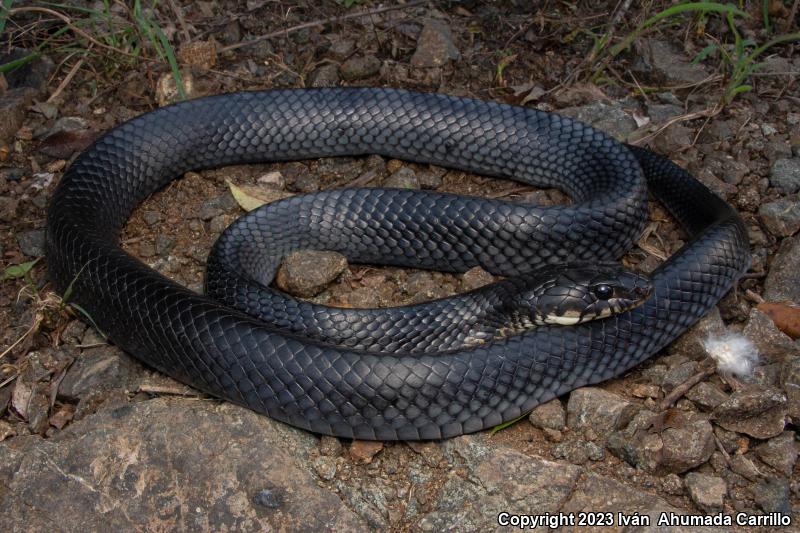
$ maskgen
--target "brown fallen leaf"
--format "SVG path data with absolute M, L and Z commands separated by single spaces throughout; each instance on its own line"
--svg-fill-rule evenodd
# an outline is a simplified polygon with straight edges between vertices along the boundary
M 86 148 L 98 137 L 100 132 L 90 129 L 85 130 L 69 131 L 59 132 L 49 136 L 43 140 L 38 149 L 41 153 L 57 159 L 69 159 L 73 154 Z
M 756 308 L 765 313 L 775 324 L 779 329 L 794 339 L 800 338 L 800 306 L 787 303 L 764 302 L 758 305 Z

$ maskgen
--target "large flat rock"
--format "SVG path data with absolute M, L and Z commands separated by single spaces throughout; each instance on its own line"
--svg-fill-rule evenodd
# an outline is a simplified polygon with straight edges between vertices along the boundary
M 303 464 L 309 450 L 317 445 L 317 438 L 239 407 L 214 401 L 180 399 L 159 399 L 131 404 L 86 418 L 48 441 L 37 436 L 15 438 L 0 444 L 0 520 L 4 531 L 237 531 L 364 530 L 365 523 L 342 504 L 341 498 L 318 485 L 316 479 Z

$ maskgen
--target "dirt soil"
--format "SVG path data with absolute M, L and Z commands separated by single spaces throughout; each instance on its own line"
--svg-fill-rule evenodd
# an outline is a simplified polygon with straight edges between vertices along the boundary
M 153 13 L 177 51 L 190 98 L 236 90 L 320 86 L 390 86 L 481 98 L 564 113 L 602 128 L 619 139 L 647 145 L 685 167 L 739 210 L 750 232 L 753 262 L 750 271 L 703 321 L 672 346 L 622 377 L 555 400 L 509 428 L 440 442 L 376 445 L 310 435 L 207 397 L 149 369 L 107 343 L 78 309 L 61 304 L 48 283 L 46 259 L 40 258 L 27 275 L 0 282 L 0 516 L 16 530 L 107 528 L 143 529 L 381 529 L 400 531 L 496 529 L 499 512 L 535 513 L 623 512 L 658 517 L 660 512 L 697 515 L 785 513 L 796 528 L 800 517 L 796 426 L 800 411 L 800 358 L 797 308 L 778 305 L 776 323 L 759 304 L 800 303 L 800 100 L 798 44 L 770 48 L 748 91 L 719 106 L 728 79 L 719 53 L 693 65 L 690 60 L 713 39 L 731 40 L 728 26 L 719 16 L 687 17 L 644 34 L 592 79 L 591 34 L 608 30 L 618 2 L 429 2 L 343 21 L 334 18 L 381 6 L 367 1 L 348 8 L 334 1 L 166 2 Z M 6 77 L 2 103 L 9 123 L 0 130 L 0 256 L 3 270 L 41 257 L 46 208 L 52 190 L 77 153 L 103 131 L 177 98 L 169 66 L 159 61 L 121 61 L 53 52 Z M 121 237 L 125 249 L 161 273 L 194 290 L 202 291 L 206 254 L 225 227 L 244 212 L 230 193 L 229 183 L 252 187 L 271 198 L 349 185 L 414 187 L 542 204 L 569 203 L 564 193 L 447 169 L 372 156 L 238 166 L 189 173 L 147 199 L 133 214 Z M 372 307 L 413 303 L 455 294 L 494 279 L 483 271 L 455 275 L 409 269 L 350 264 L 311 298 L 328 305 Z M 658 403 L 709 365 L 700 343 L 709 332 L 742 332 L 763 354 L 752 376 L 737 379 L 709 372 L 665 410 Z M 686 235 L 655 201 L 645 235 L 622 262 L 648 273 L 685 243 Z M 646 2 L 630 4 L 614 25 L 615 43 L 670 3 Z M 11 30 L 15 46 L 31 48 L 42 40 L 41 13 L 21 13 Z M 798 31 L 797 2 L 769 2 L 773 31 Z M 769 39 L 757 1 L 739 30 L 759 43 Z M 316 20 L 328 21 L 240 47 L 255 37 Z M 616 513 L 607 530 L 623 529 Z

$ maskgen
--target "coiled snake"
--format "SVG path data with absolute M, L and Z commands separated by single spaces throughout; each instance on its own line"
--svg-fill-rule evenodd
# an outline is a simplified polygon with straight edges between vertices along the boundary
M 620 375 L 666 346 L 717 303 L 750 264 L 746 230 L 734 210 L 679 167 L 645 149 L 624 146 L 601 132 L 570 119 L 532 109 L 463 98 L 390 89 L 344 88 L 235 93 L 192 100 L 144 114 L 108 132 L 76 159 L 57 186 L 48 211 L 46 249 L 49 272 L 59 292 L 72 284 L 71 297 L 117 345 L 147 364 L 201 390 L 313 432 L 363 439 L 436 439 L 477 431 L 520 416 L 540 403 L 578 387 Z M 293 197 L 279 203 L 267 218 L 276 225 L 269 240 L 260 239 L 276 255 L 320 243 L 362 260 L 461 272 L 477 264 L 494 274 L 513 275 L 552 263 L 606 261 L 618 258 L 643 228 L 648 187 L 692 236 L 687 244 L 651 274 L 652 294 L 641 306 L 603 319 L 570 326 L 542 325 L 530 331 L 455 350 L 421 353 L 385 353 L 335 346 L 278 329 L 169 281 L 120 249 L 118 233 L 138 202 L 187 170 L 246 162 L 290 160 L 371 153 L 562 188 L 575 200 L 570 206 L 540 207 L 491 200 L 395 189 L 343 189 Z

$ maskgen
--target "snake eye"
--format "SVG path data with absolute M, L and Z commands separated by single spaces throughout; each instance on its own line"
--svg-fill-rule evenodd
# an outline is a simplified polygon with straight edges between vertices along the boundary
M 604 284 L 600 284 L 593 287 L 593 293 L 598 299 L 605 300 L 609 299 L 613 295 L 613 290 L 611 286 Z

